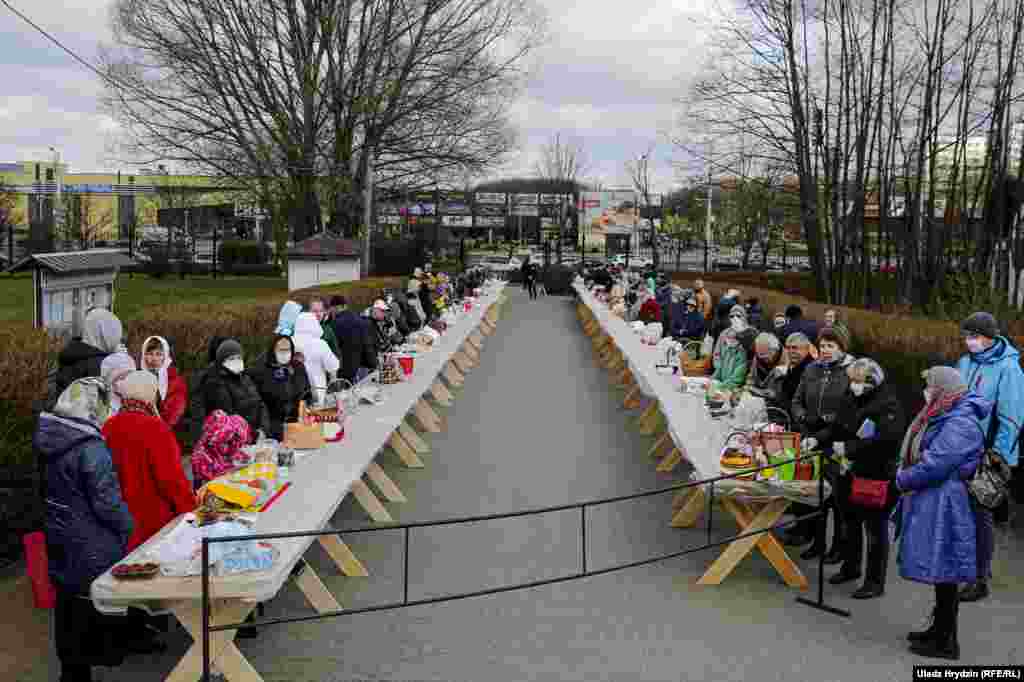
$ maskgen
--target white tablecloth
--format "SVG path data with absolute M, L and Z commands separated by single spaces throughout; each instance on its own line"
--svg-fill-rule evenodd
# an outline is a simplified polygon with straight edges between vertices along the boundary
M 729 434 L 741 426 L 726 418 L 712 418 L 705 407 L 703 397 L 695 394 L 684 393 L 680 391 L 681 378 L 677 375 L 658 374 L 655 365 L 665 363 L 665 353 L 652 346 L 641 343 L 641 339 L 624 320 L 612 314 L 608 307 L 596 299 L 584 286 L 582 280 L 577 279 L 573 285 L 582 303 L 589 308 L 603 330 L 621 351 L 638 386 L 645 396 L 658 402 L 661 411 L 666 419 L 669 432 L 675 445 L 695 470 L 696 478 L 703 480 L 721 475 L 719 463 L 721 451 Z
M 267 512 L 261 513 L 253 527 L 253 533 L 277 533 L 325 528 L 355 481 L 359 480 L 400 423 L 437 378 L 446 364 L 476 329 L 490 306 L 498 301 L 505 284 L 492 281 L 472 311 L 459 313 L 458 322 L 447 330 L 429 352 L 417 354 L 412 379 L 385 387 L 387 398 L 382 404 L 374 406 L 364 404 L 348 422 L 345 439 L 301 458 L 290 471 L 291 485 Z M 153 610 L 163 608 L 167 601 L 202 598 L 200 578 L 174 578 L 161 576 L 145 581 L 116 581 L 107 571 L 92 584 L 91 597 L 99 610 L 112 613 L 121 612 L 130 605 Z M 277 594 L 293 568 L 316 537 L 275 540 L 273 544 L 280 552 L 280 559 L 270 571 L 214 578 L 211 582 L 211 591 L 216 598 L 239 598 L 248 601 L 265 601 Z M 160 541 L 176 522 L 172 522 L 157 535 L 135 550 L 127 561 L 134 560 Z

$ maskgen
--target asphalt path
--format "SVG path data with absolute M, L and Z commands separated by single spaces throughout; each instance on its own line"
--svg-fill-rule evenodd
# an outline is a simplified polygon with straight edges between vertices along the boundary
M 893 561 L 886 598 L 861 603 L 847 598 L 855 587 L 826 587 L 826 601 L 853 611 L 848 620 L 801 605 L 762 556 L 749 556 L 721 587 L 700 587 L 694 584 L 720 550 L 713 549 L 644 566 L 558 584 L 469 599 L 265 629 L 257 639 L 239 641 L 239 647 L 266 680 L 434 680 L 492 682 L 528 680 L 814 680 L 911 680 L 913 665 L 928 662 L 908 654 L 903 636 L 930 610 L 931 589 L 899 580 Z M 387 505 L 398 521 L 438 520 L 580 502 L 657 488 L 680 480 L 689 473 L 681 467 L 674 475 L 658 475 L 645 454 L 652 440 L 637 433 L 603 371 L 594 366 L 588 340 L 581 333 L 569 299 L 551 297 L 532 302 L 514 286 L 504 316 L 449 410 L 446 432 L 429 437 L 432 450 L 422 470 L 404 470 L 389 454 L 379 459 L 408 497 L 408 503 Z M 580 569 L 580 514 L 575 510 L 537 516 L 416 530 L 409 536 L 410 600 L 447 595 L 573 574 Z M 587 515 L 587 558 L 591 570 L 702 545 L 705 529 L 681 531 L 669 528 L 669 495 L 590 508 Z M 994 599 L 961 607 L 962 664 L 1022 664 L 1021 627 L 1024 617 L 1021 532 L 999 534 Z M 315 548 L 308 558 L 345 608 L 355 608 L 402 600 L 403 537 L 400 531 L 386 530 L 346 538 L 371 573 L 369 578 L 343 578 Z M 171 649 L 164 655 L 131 658 L 121 669 L 102 672 L 101 680 L 161 680 L 187 647 L 188 637 L 176 626 L 166 638 Z M 293 586 L 266 606 L 267 616 L 309 614 L 310 610 Z M 339 528 L 368 525 L 364 512 L 346 499 L 334 521 Z M 735 525 L 718 515 L 711 533 L 718 540 L 736 532 Z M 816 562 L 803 567 L 816 594 Z

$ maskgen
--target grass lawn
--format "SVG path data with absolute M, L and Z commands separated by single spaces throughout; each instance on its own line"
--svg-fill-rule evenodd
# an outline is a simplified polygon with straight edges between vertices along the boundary
M 287 280 L 283 277 L 244 277 L 218 276 L 217 280 L 209 276 L 190 276 L 181 281 L 176 275 L 158 279 L 142 274 L 130 275 L 120 275 L 116 284 L 114 310 L 120 319 L 130 321 L 147 306 L 173 303 L 254 302 L 269 295 L 283 295 L 287 293 Z M 33 288 L 31 272 L 13 276 L 9 275 L 0 276 L 0 322 L 18 321 L 32 323 Z

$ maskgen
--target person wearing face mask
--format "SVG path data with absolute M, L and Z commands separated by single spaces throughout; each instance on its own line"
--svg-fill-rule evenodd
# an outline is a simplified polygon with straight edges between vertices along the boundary
M 782 347 L 775 335 L 763 331 L 755 337 L 753 361 L 748 372 L 745 387 L 751 394 L 765 399 L 767 406 L 785 409 L 784 405 L 780 402 L 782 391 L 782 382 L 786 375 L 784 370 L 786 362 Z
M 144 341 L 140 358 L 140 366 L 143 370 L 151 372 L 157 379 L 159 388 L 158 407 L 160 415 L 173 432 L 185 413 L 188 401 L 188 390 L 185 378 L 177 372 L 173 362 L 170 345 L 163 336 L 151 336 Z
M 966 483 L 975 473 L 985 448 L 986 433 L 981 424 L 992 414 L 992 403 L 971 390 L 956 369 L 939 366 L 924 372 L 926 404 L 907 431 L 902 443 L 899 468 L 895 482 L 901 497 L 893 515 L 899 544 L 897 558 L 901 578 L 934 586 L 935 596 L 931 626 L 908 634 L 911 652 L 921 656 L 957 660 L 961 657 L 958 637 L 959 583 L 973 583 L 977 577 L 977 544 L 973 511 Z
M 327 305 L 323 298 L 316 297 L 310 300 L 309 307 L 309 311 L 316 319 L 320 323 L 323 333 L 322 338 L 328 346 L 332 353 L 336 356 L 340 355 L 340 349 L 337 338 L 335 334 Z
M 682 342 L 701 341 L 706 333 L 706 321 L 704 316 L 700 311 L 695 297 L 691 297 L 686 300 L 685 314 L 673 316 L 673 336 Z
M 242 355 L 242 346 L 234 339 L 227 339 L 222 342 L 217 349 L 214 363 L 203 376 L 202 382 L 196 389 L 200 396 L 197 406 L 200 412 L 191 416 L 202 425 L 208 416 L 216 410 L 221 410 L 230 415 L 239 415 L 247 422 L 254 437 L 261 430 L 265 433 L 269 433 L 269 417 L 266 408 L 252 379 L 244 373 L 245 365 Z
M 269 422 L 269 436 L 279 441 L 283 441 L 284 423 L 297 421 L 299 401 L 310 401 L 312 396 L 311 387 L 304 363 L 296 356 L 293 338 L 281 335 L 277 335 L 266 353 L 261 356 L 247 372 L 255 385 L 263 402 L 267 407 Z
M 736 304 L 730 310 L 728 321 L 729 329 L 734 332 L 738 341 L 746 354 L 747 365 L 750 366 L 753 360 L 753 345 L 758 333 L 755 329 L 751 328 L 746 317 L 746 310 L 742 305 Z M 715 349 L 721 344 L 721 335 Z
M 846 370 L 853 360 L 847 353 L 849 340 L 841 330 L 825 327 L 818 335 L 819 359 L 805 370 L 793 399 L 790 414 L 803 436 L 802 451 L 821 449 L 830 454 L 839 416 L 852 408 L 852 395 L 849 390 L 849 379 Z M 842 549 L 845 533 L 843 500 L 845 490 L 840 488 L 840 468 L 837 463 L 826 461 L 824 474 L 833 486 L 835 493 L 824 504 L 826 513 L 831 511 L 833 518 L 833 539 L 831 547 L 826 554 L 825 563 L 832 565 L 842 562 Z M 812 531 L 814 542 L 811 547 L 800 555 L 804 559 L 812 559 L 827 551 L 820 543 L 819 534 Z M 827 522 L 827 516 L 808 522 L 812 524 Z M 805 526 L 802 530 L 805 537 L 810 529 Z
M 713 385 L 717 389 L 731 392 L 740 389 L 744 384 L 747 373 L 747 355 L 739 341 L 736 332 L 730 329 L 723 332 L 721 336 L 721 346 L 714 356 L 714 363 L 715 369 L 712 377 Z
M 787 338 L 785 334 L 785 330 L 787 323 L 787 321 L 784 313 L 780 312 L 773 317 L 771 333 L 772 332 L 780 341 L 784 346 Z
M 986 447 L 995 451 L 1012 467 L 1018 467 L 1020 430 L 1024 420 L 1024 374 L 1021 370 L 1019 352 L 999 330 L 998 322 L 990 313 L 976 312 L 961 322 L 961 332 L 967 351 L 955 366 L 970 390 L 993 403 L 993 411 L 982 420 L 982 427 L 986 435 Z M 989 585 L 994 544 L 994 525 L 997 514 L 1005 521 L 1008 516 L 1009 500 L 1005 500 L 999 509 L 992 510 L 973 502 L 977 525 L 977 545 L 978 569 L 977 581 L 965 587 L 960 596 L 960 601 L 973 602 L 986 598 L 990 591 Z
M 869 599 L 884 595 L 889 551 L 888 520 L 897 499 L 894 483 L 899 457 L 899 450 L 906 428 L 906 419 L 900 400 L 885 381 L 884 371 L 875 361 L 862 357 L 848 366 L 847 371 L 854 408 L 839 416 L 837 440 L 833 445 L 833 453 L 849 462 L 849 476 L 875 481 L 885 481 L 890 484 L 884 508 L 872 508 L 848 504 L 848 530 L 842 565 L 838 573 L 830 578 L 830 584 L 838 585 L 861 578 L 865 533 L 867 538 L 866 569 L 863 585 L 851 595 L 855 599 Z

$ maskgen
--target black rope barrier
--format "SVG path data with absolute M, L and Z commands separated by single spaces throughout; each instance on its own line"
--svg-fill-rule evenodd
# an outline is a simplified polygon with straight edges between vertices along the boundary
M 202 647 L 202 681 L 211 682 L 211 664 L 210 637 L 212 633 L 248 627 L 258 627 L 323 620 L 331 618 L 449 602 L 525 589 L 531 589 L 629 569 L 684 556 L 783 528 L 802 522 L 825 517 L 824 465 L 826 459 L 833 461 L 830 456 L 822 452 L 699 481 L 693 481 L 637 493 L 529 510 L 404 524 L 388 523 L 348 530 L 333 528 L 319 530 L 253 534 L 220 538 L 203 538 L 201 551 Z M 300 616 L 273 618 L 211 626 L 209 547 L 213 544 L 222 543 L 353 534 L 388 530 L 404 530 L 403 575 L 403 601 L 386 604 Z M 574 509 L 580 509 L 581 569 L 570 575 L 469 592 L 417 600 L 409 600 L 409 536 L 412 529 L 462 524 L 543 514 Z M 700 546 L 595 570 L 588 570 L 586 536 L 586 508 L 653 496 L 705 485 L 710 488 L 706 503 L 706 542 Z M 811 513 L 777 523 L 767 528 L 736 534 L 722 540 L 711 540 L 715 487 L 718 482 L 810 459 L 818 459 L 819 470 L 818 489 L 818 509 Z M 830 606 L 824 602 L 824 551 L 818 561 L 818 593 L 816 601 L 798 596 L 797 602 L 835 615 L 850 617 L 850 611 Z M 817 541 L 825 545 L 826 523 L 817 523 Z

